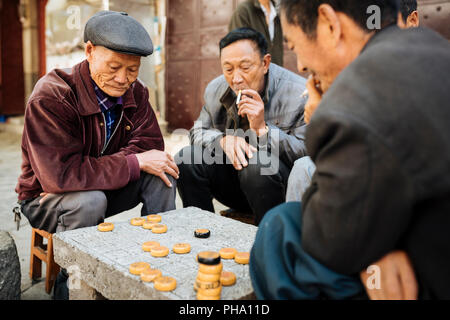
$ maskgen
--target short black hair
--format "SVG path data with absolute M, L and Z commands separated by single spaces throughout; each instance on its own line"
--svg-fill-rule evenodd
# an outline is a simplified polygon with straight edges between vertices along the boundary
M 322 4 L 329 4 L 336 11 L 344 13 L 354 20 L 363 30 L 367 28 L 367 20 L 369 16 L 367 12 L 368 7 L 374 5 L 378 6 L 381 11 L 381 29 L 392 24 L 396 24 L 399 9 L 398 0 L 281 0 L 281 9 L 289 24 L 298 25 L 308 37 L 315 39 L 316 35 L 318 12 L 318 7 Z
M 417 10 L 417 1 L 415 0 L 401 0 L 400 3 L 400 10 L 402 17 L 403 20 L 406 24 L 408 16 L 412 13 L 412 12 Z
M 260 53 L 263 58 L 268 52 L 268 44 L 264 36 L 259 32 L 251 28 L 244 27 L 246 28 L 238 28 L 231 31 L 224 37 L 220 40 L 219 45 L 220 51 L 221 53 L 222 49 L 235 42 L 242 40 L 249 40 L 254 42 Z

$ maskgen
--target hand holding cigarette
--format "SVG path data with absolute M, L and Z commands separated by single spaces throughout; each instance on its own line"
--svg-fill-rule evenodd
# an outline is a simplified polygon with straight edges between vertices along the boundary
M 259 94 L 254 90 L 250 89 L 246 89 L 238 92 L 238 98 L 239 102 L 237 102 L 238 110 L 238 115 L 242 117 L 246 116 L 249 122 L 250 129 L 254 130 L 259 137 L 267 132 L 266 125 L 264 118 L 264 103 L 261 98 Z

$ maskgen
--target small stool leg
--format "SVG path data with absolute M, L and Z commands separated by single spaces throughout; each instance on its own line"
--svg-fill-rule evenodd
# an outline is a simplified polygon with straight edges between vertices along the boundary
M 32 231 L 31 247 L 30 266 L 30 278 L 34 280 L 37 279 L 41 278 L 42 274 L 42 261 L 35 255 L 36 247 L 39 247 L 43 245 L 43 237 L 36 232 L 36 229 L 33 228 Z
M 53 247 L 52 239 L 52 235 L 50 234 L 48 239 L 47 252 L 47 262 L 46 279 L 45 290 L 49 295 L 51 291 L 56 279 L 56 277 L 59 272 L 60 267 L 54 262 Z

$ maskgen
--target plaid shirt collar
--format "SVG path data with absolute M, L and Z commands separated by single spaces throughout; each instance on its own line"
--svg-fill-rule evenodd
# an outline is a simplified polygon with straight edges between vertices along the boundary
M 123 98 L 122 96 L 117 98 L 116 97 L 112 97 L 103 92 L 97 85 L 93 80 L 92 81 L 99 106 L 102 112 L 108 111 L 110 109 L 117 105 L 123 105 Z

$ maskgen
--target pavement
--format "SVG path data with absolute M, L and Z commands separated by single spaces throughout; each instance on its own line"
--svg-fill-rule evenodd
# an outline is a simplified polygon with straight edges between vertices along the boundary
M 21 266 L 21 300 L 49 300 L 53 297 L 45 292 L 45 279 L 42 278 L 36 281 L 32 281 L 29 276 L 31 235 L 31 227 L 26 218 L 22 216 L 19 231 L 16 230 L 16 224 L 13 220 L 12 209 L 17 200 L 17 195 L 14 190 L 20 173 L 21 159 L 21 135 L 23 127 L 23 117 L 9 119 L 8 123 L 0 123 L 0 229 L 9 232 L 15 241 Z M 185 131 L 182 130 L 172 134 L 165 133 L 164 138 L 167 152 L 174 155 L 183 147 L 190 143 Z M 134 208 L 109 218 L 105 220 L 109 222 L 118 222 L 127 220 L 140 215 L 141 204 Z M 215 200 L 213 201 L 216 213 L 227 208 Z M 177 192 L 176 208 L 182 208 L 181 200 Z M 43 263 L 42 273 L 45 277 L 45 263 Z

